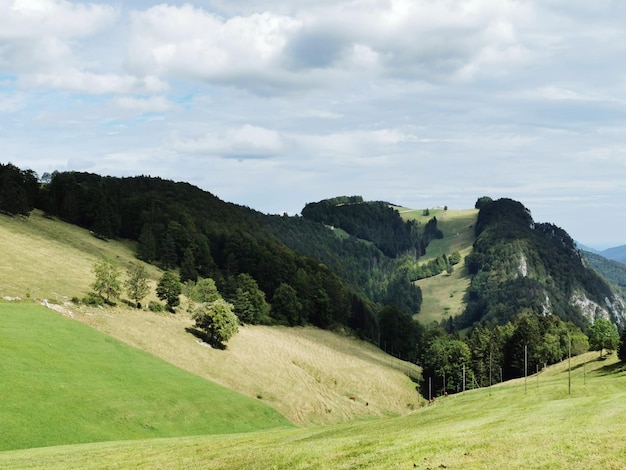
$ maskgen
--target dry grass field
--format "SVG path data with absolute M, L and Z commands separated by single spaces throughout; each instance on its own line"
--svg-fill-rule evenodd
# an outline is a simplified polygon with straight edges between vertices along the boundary
M 309 327 L 301 328 L 242 326 L 237 334 L 228 342 L 226 350 L 212 349 L 185 330 L 193 324 L 187 313 L 170 314 L 124 309 L 88 309 L 84 307 L 75 310 L 74 316 L 97 329 L 182 368 L 232 389 L 262 400 L 276 409 L 297 425 L 315 425 L 341 422 L 357 419 L 405 414 L 419 407 L 422 402 L 409 375 L 418 378 L 419 370 L 415 365 L 393 358 L 369 344 L 340 334 Z
M 67 301 L 73 297 L 81 298 L 89 292 L 93 277 L 92 267 L 99 258 L 107 257 L 114 261 L 124 272 L 130 262 L 139 262 L 134 256 L 134 247 L 131 243 L 123 242 L 104 241 L 93 236 L 86 230 L 55 220 L 44 217 L 42 211 L 34 210 L 29 217 L 11 217 L 0 214 L 0 297 L 8 296 L 25 298 L 29 297 L 37 300 L 46 299 L 59 303 Z M 159 270 L 149 265 L 145 265 L 154 287 L 160 275 Z

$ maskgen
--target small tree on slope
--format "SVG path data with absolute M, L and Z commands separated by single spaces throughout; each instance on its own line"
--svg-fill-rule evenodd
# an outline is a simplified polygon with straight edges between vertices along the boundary
M 589 329 L 589 341 L 591 350 L 600 350 L 600 357 L 603 357 L 604 348 L 610 351 L 616 349 L 620 339 L 615 325 L 609 321 L 604 319 L 597 319 Z
M 95 293 L 106 299 L 107 303 L 111 303 L 115 299 L 119 298 L 122 288 L 120 280 L 120 272 L 118 267 L 113 264 L 109 259 L 101 259 L 95 263 L 92 269 L 95 275 L 95 280 L 91 287 Z
M 214 346 L 220 347 L 224 347 L 224 343 L 237 333 L 238 329 L 239 321 L 237 317 L 233 312 L 233 305 L 221 299 L 208 303 L 203 303 L 197 306 L 192 313 L 192 317 L 195 321 L 195 326 L 204 333 L 206 334 L 208 342 Z
M 147 273 L 145 267 L 141 264 L 136 264 L 132 263 L 127 270 L 127 279 L 123 284 L 130 299 L 134 301 L 137 306 L 140 307 L 140 302 L 148 295 L 149 289 Z

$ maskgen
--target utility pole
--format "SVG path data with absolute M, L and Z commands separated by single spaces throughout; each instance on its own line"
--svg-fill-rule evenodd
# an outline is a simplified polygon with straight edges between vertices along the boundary
M 525 377 L 524 375 L 525 381 L 524 380 L 525 389 L 525 393 L 527 393 L 527 345 L 525 345 L 524 354 L 524 363 Z
M 465 392 L 466 381 L 465 368 L 465 364 L 463 364 L 463 395 Z
M 492 377 L 492 353 L 490 349 L 489 362 L 489 396 L 491 396 Z
M 429 401 L 433 400 L 432 399 L 432 388 L 431 377 L 429 377 Z
M 444 398 L 446 395 L 446 382 L 445 369 L 443 369 L 443 392 Z
M 571 337 L 569 333 L 568 334 L 568 394 L 571 394 Z

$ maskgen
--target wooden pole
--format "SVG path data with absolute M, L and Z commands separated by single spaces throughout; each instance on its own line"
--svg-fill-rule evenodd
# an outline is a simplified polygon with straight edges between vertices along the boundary
M 465 393 L 466 383 L 465 368 L 465 364 L 463 364 L 463 394 Z
M 527 393 L 527 345 L 525 345 L 524 356 L 524 364 L 525 374 L 524 379 L 525 377 L 524 385 L 525 383 L 525 393 Z
M 571 337 L 568 333 L 568 394 L 571 394 Z

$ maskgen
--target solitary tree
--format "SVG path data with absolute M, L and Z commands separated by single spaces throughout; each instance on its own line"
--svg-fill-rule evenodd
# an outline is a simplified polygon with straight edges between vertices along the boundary
M 124 284 L 124 286 L 129 297 L 132 300 L 140 307 L 140 303 L 147 295 L 149 291 L 147 272 L 145 268 L 142 264 L 136 264 L 132 263 L 127 270 L 127 278 Z
M 193 312 L 192 317 L 195 321 L 195 326 L 204 333 L 206 334 L 208 342 L 214 346 L 223 347 L 223 343 L 227 342 L 232 336 L 237 333 L 239 322 L 237 317 L 233 312 L 233 305 L 221 299 L 208 303 L 203 303 L 197 306 Z
M 109 260 L 103 258 L 95 263 L 92 269 L 95 275 L 95 280 L 92 286 L 94 292 L 104 298 L 109 304 L 113 300 L 119 298 L 122 288 L 120 280 L 120 272 L 118 267 Z
M 600 357 L 602 357 L 604 349 L 611 351 L 616 349 L 620 340 L 616 326 L 609 321 L 604 319 L 597 319 L 589 329 L 589 341 L 591 350 L 600 350 Z
M 157 295 L 161 300 L 165 301 L 169 310 L 173 312 L 175 307 L 177 307 L 180 303 L 180 299 L 179 297 L 181 293 L 182 287 L 177 275 L 170 271 L 166 271 L 159 281 L 156 289 Z

